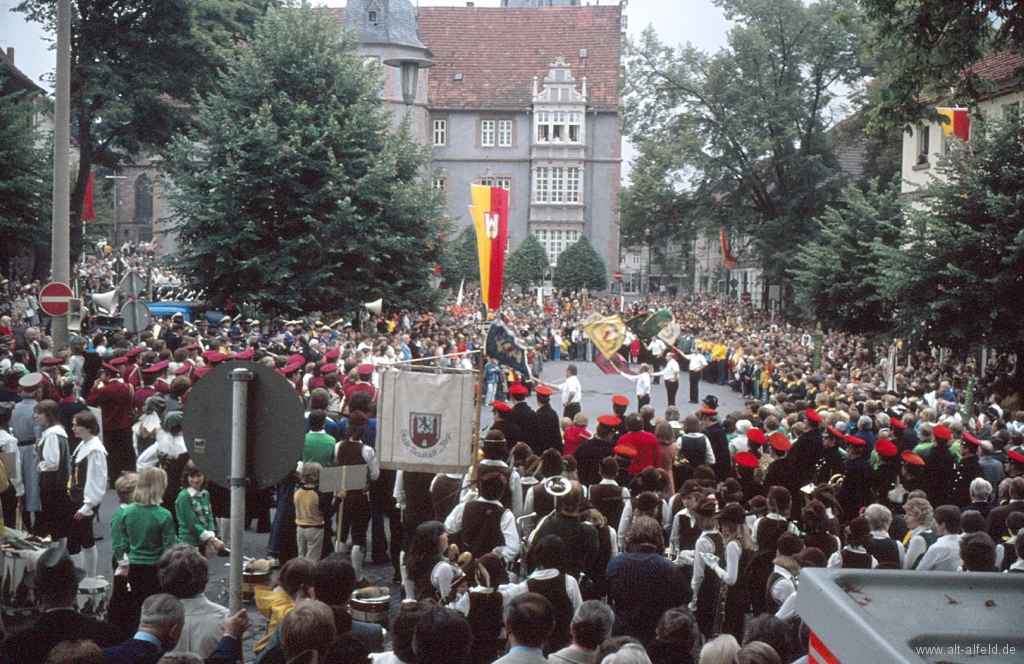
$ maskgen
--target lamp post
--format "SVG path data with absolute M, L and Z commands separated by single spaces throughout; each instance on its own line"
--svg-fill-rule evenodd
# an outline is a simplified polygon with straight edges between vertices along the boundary
M 388 66 L 399 68 L 401 72 L 401 88 L 403 103 L 407 106 L 411 106 L 415 103 L 418 84 L 418 73 L 419 69 L 425 69 L 434 66 L 435 62 L 425 58 L 407 57 L 409 58 L 393 58 L 384 60 L 384 64 Z

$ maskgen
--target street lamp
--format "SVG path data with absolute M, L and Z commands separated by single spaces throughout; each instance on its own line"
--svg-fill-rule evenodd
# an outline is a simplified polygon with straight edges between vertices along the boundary
M 407 106 L 413 105 L 415 101 L 418 83 L 418 71 L 435 65 L 434 61 L 424 58 L 419 58 L 409 57 L 407 58 L 396 58 L 384 60 L 384 65 L 395 67 L 401 69 L 401 86 L 403 102 Z
M 118 225 L 117 182 L 113 182 L 113 189 L 113 247 L 116 252 L 118 249 Z M 127 179 L 127 176 L 119 175 L 107 175 L 104 179 L 113 180 Z

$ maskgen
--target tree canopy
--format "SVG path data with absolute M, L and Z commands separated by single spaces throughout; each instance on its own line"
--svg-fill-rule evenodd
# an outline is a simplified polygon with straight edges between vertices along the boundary
M 546 252 L 538 239 L 530 232 L 525 238 L 506 258 L 505 271 L 505 284 L 517 284 L 525 291 L 532 285 L 540 283 L 543 278 L 544 271 L 550 267 L 549 260 Z
M 626 134 L 647 154 L 660 152 L 665 173 L 681 172 L 692 185 L 694 199 L 702 203 L 708 225 L 728 227 L 750 237 L 769 281 L 781 280 L 801 238 L 809 237 L 817 227 L 813 221 L 842 188 L 825 132 L 830 126 L 831 109 L 837 85 L 856 85 L 866 73 L 861 59 L 865 32 L 853 18 L 858 11 L 852 0 L 826 0 L 806 6 L 799 0 L 715 0 L 735 26 L 729 33 L 727 46 L 712 56 L 690 45 L 673 48 L 660 43 L 651 28 L 645 31 L 639 42 L 628 49 L 624 119 Z
M 603 260 L 592 245 L 586 235 L 581 235 L 579 240 L 569 245 L 559 254 L 553 276 L 553 286 L 558 289 L 573 291 L 578 291 L 585 287 L 592 291 L 600 291 L 606 289 L 608 284 L 607 273 Z
M 396 130 L 379 94 L 382 82 L 379 68 L 367 67 L 355 53 L 354 36 L 344 34 L 329 12 L 312 11 L 308 5 L 269 11 L 220 83 L 221 91 L 208 94 L 197 104 L 194 128 L 167 151 L 167 171 L 175 186 L 170 195 L 180 242 L 178 262 L 194 286 L 204 287 L 210 300 L 235 299 L 270 313 L 293 315 L 310 310 L 351 311 L 361 303 L 383 297 L 386 307 L 418 309 L 431 306 L 438 294 L 429 283 L 441 254 L 441 237 L 448 231 L 442 193 L 423 181 L 428 154 L 411 136 L 406 119 Z
M 217 74 L 232 60 L 238 42 L 248 37 L 255 21 L 273 0 L 124 0 L 120 2 L 94 2 L 90 0 L 72 0 L 71 77 L 71 130 L 80 151 L 79 167 L 72 187 L 70 243 L 73 261 L 81 254 L 83 235 L 81 215 L 90 169 L 94 163 L 116 170 L 120 164 L 146 150 L 164 146 L 188 118 L 188 104 L 196 92 L 211 90 L 221 80 Z M 56 34 L 56 0 L 25 0 L 16 8 L 30 20 L 42 23 L 52 35 Z
M 444 242 L 443 249 L 440 259 L 441 275 L 447 288 L 456 289 L 462 281 L 473 282 L 480 280 L 480 272 L 477 245 L 476 232 L 473 226 L 464 227 L 458 235 Z

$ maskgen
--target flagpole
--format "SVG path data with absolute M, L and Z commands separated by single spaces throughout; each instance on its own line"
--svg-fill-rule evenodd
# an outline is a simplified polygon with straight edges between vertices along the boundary
M 476 392 L 475 416 L 473 430 L 472 457 L 472 470 L 471 479 L 474 483 L 477 479 L 479 440 L 482 407 L 485 396 L 486 354 L 481 348 L 478 365 L 479 369 Z M 482 303 L 482 326 L 486 327 L 487 315 L 487 305 Z M 484 348 L 486 348 L 486 335 L 484 341 Z

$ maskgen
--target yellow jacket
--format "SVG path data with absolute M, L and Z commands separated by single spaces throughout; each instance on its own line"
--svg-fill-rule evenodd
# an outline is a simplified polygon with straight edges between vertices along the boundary
M 727 346 L 723 344 L 716 344 L 712 347 L 711 356 L 711 361 L 718 361 L 726 359 L 727 350 Z
M 295 606 L 295 601 L 282 587 L 272 588 L 268 586 L 255 586 L 255 601 L 258 609 L 269 621 L 266 635 L 254 644 L 253 651 L 257 653 L 263 650 L 281 621 Z

